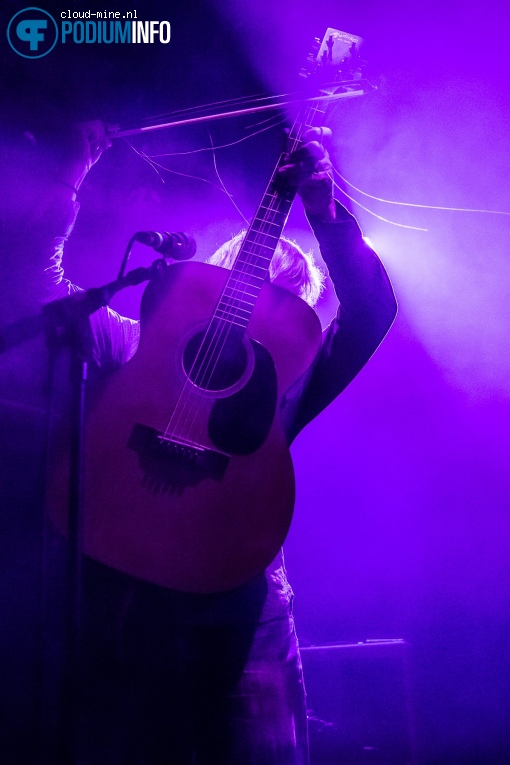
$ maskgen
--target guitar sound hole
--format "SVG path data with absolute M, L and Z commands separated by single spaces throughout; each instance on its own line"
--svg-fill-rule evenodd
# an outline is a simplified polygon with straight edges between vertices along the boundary
M 213 392 L 229 389 L 239 381 L 246 369 L 248 358 L 247 351 L 243 341 L 243 334 L 237 332 L 235 328 L 230 328 L 227 334 L 218 330 L 216 333 L 209 331 L 205 340 L 206 331 L 202 331 L 194 335 L 185 347 L 183 355 L 183 364 L 185 372 L 191 381 L 200 388 Z

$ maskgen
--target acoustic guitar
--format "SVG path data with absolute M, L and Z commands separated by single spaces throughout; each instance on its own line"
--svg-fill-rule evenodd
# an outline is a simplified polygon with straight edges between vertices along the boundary
M 149 283 L 142 298 L 140 346 L 132 359 L 103 381 L 91 396 L 85 434 L 83 547 L 87 555 L 127 574 L 173 589 L 199 593 L 224 591 L 245 583 L 271 563 L 281 546 L 291 523 L 295 494 L 293 466 L 280 415 L 281 400 L 290 387 L 310 367 L 321 345 L 321 328 L 317 315 L 302 299 L 268 282 L 269 265 L 292 205 L 296 191 L 278 182 L 277 172 L 321 110 L 321 101 L 307 103 L 289 131 L 287 151 L 282 152 L 231 270 L 196 262 L 182 262 L 166 267 L 161 277 Z M 62 453 L 49 485 L 49 511 L 58 529 L 66 533 L 68 458 Z M 335 47 L 330 29 L 311 60 L 312 72 L 324 66 Z M 352 37 L 344 34 L 344 50 L 352 49 Z

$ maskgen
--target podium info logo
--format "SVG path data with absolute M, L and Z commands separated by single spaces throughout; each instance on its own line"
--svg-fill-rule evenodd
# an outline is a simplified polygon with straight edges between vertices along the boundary
M 7 28 L 7 38 L 12 49 L 20 56 L 34 59 L 44 57 L 53 50 L 59 40 L 61 45 L 88 44 L 169 44 L 171 37 L 171 29 L 170 22 L 166 20 L 154 20 L 146 21 L 138 20 L 136 10 L 122 12 L 109 10 L 94 11 L 61 11 L 60 16 L 60 29 L 54 18 L 45 10 L 35 7 L 29 7 L 18 12 L 11 19 Z
M 18 12 L 11 19 L 7 28 L 7 39 L 12 49 L 22 57 L 36 59 L 47 55 L 56 45 L 58 38 L 58 29 L 57 24 L 51 15 L 45 10 L 35 7 L 29 7 Z

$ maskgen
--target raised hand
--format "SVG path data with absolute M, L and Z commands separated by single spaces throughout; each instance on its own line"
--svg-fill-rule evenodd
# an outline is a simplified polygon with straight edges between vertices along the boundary
M 307 212 L 326 220 L 334 220 L 336 210 L 333 195 L 333 174 L 331 162 L 323 142 L 331 139 L 331 131 L 327 128 L 312 128 L 304 134 L 301 146 L 289 156 L 288 163 L 279 168 L 279 177 L 297 189 Z
M 66 145 L 65 156 L 62 160 L 58 180 L 78 190 L 85 177 L 91 168 L 98 160 L 104 151 L 112 145 L 108 137 L 105 124 L 99 120 L 95 120 L 74 125 Z

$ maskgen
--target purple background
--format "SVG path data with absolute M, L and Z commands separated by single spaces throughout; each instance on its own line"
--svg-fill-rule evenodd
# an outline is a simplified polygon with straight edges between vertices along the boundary
M 300 435 L 293 449 L 299 491 L 295 519 L 286 547 L 287 568 L 297 596 L 295 610 L 302 642 L 353 641 L 391 636 L 411 642 L 420 745 L 425 763 L 509 763 L 509 532 L 510 486 L 508 477 L 510 364 L 509 352 L 509 215 L 434 210 L 385 204 L 348 189 L 351 195 L 379 216 L 426 232 L 391 225 L 352 204 L 352 210 L 390 273 L 401 308 L 396 323 L 379 351 L 344 394 Z M 144 18 L 169 18 L 173 37 L 166 50 L 67 50 L 28 65 L 3 49 L 4 70 L 29 94 L 34 93 L 35 113 L 46 103 L 68 105 L 71 116 L 124 121 L 213 100 L 260 92 L 288 92 L 312 37 L 331 25 L 364 37 L 368 74 L 380 86 L 376 95 L 335 108 L 326 121 L 334 132 L 331 154 L 336 168 L 361 190 L 384 199 L 417 204 L 510 212 L 508 127 L 510 107 L 508 39 L 510 12 L 505 3 L 324 2 L 302 3 L 237 0 L 169 5 L 155 1 L 144 3 Z M 85 287 L 114 277 L 124 244 L 134 229 L 187 230 L 196 235 L 203 258 L 242 224 L 226 195 L 207 183 L 164 174 L 166 185 L 127 146 L 116 144 L 91 174 L 81 194 L 82 212 L 68 250 L 69 276 Z M 247 217 L 253 211 L 279 147 L 279 128 L 216 154 L 222 179 Z M 151 140 L 133 139 L 133 145 L 153 153 L 191 150 L 210 144 L 205 128 L 167 132 Z M 209 152 L 167 159 L 168 167 L 218 183 Z M 263 116 L 213 125 L 210 131 L 216 144 L 237 140 Z M 290 220 L 290 233 L 309 247 L 314 242 L 297 205 Z M 139 296 L 134 292 L 121 296 L 113 306 L 128 315 L 136 315 Z M 327 294 L 319 307 L 326 324 L 335 306 Z M 132 265 L 147 261 L 147 252 L 136 251 Z M 22 6 L 7 2 L 6 19 Z

